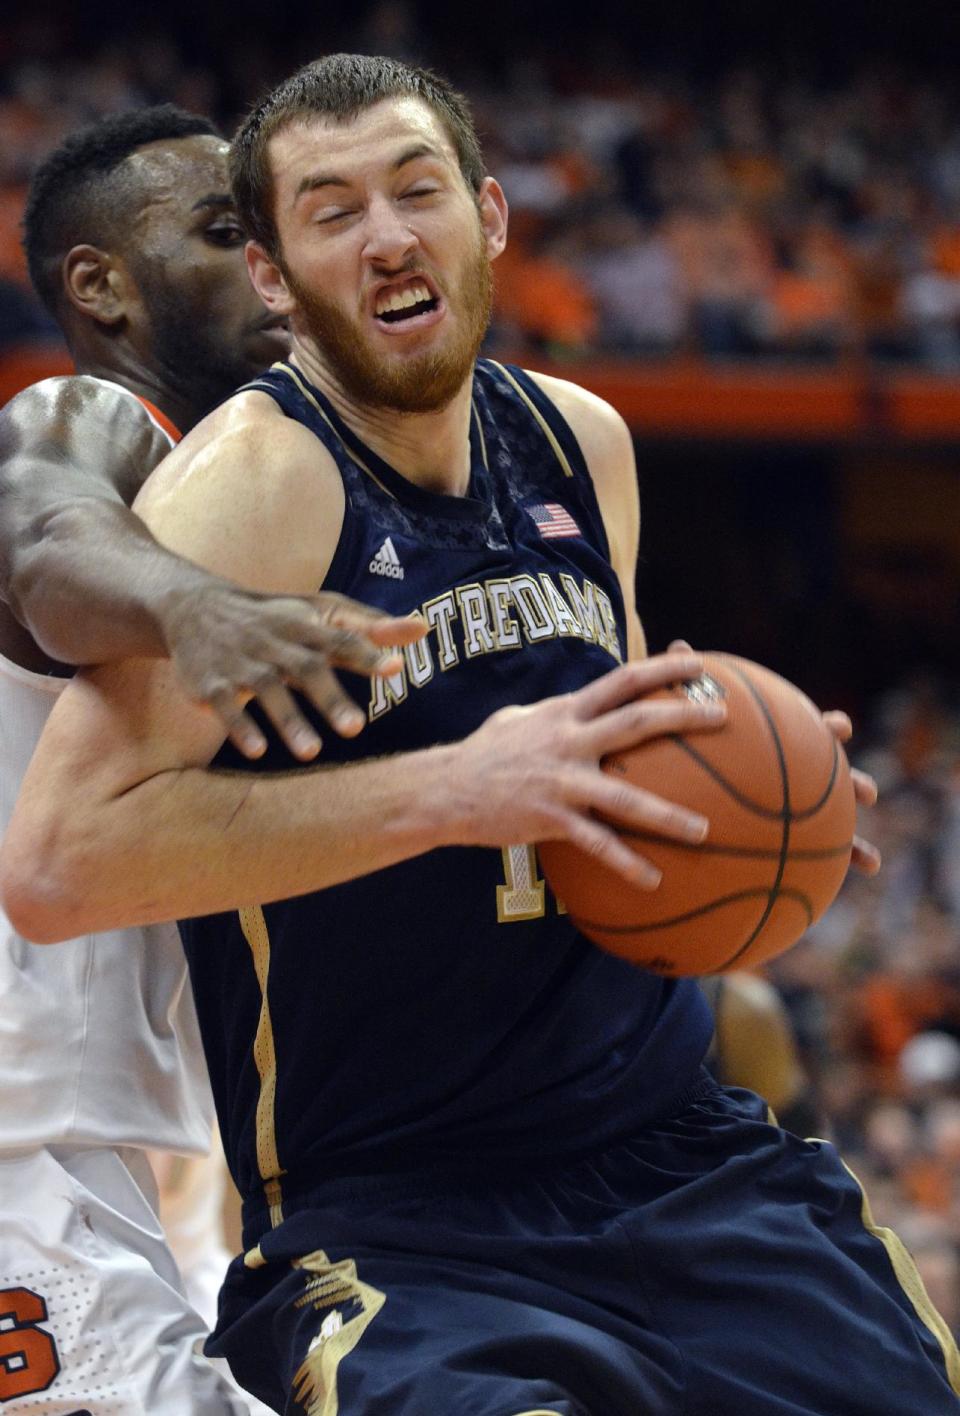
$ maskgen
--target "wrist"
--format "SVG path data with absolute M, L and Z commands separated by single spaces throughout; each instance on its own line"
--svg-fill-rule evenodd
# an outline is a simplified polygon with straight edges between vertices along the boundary
M 153 585 L 149 588 L 144 607 L 156 639 L 156 656 L 173 658 L 177 647 L 189 633 L 190 627 L 196 620 L 198 598 L 211 581 L 211 577 L 188 562 L 177 559 L 172 565 L 163 564 L 157 568 Z
M 417 787 L 417 801 L 423 830 L 430 844 L 426 849 L 477 843 L 475 829 L 476 802 L 469 775 L 464 769 L 464 744 L 459 742 L 432 747 L 414 755 Z

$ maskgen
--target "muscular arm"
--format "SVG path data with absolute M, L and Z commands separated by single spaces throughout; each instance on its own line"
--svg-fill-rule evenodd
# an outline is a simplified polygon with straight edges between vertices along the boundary
M 698 669 L 699 660 L 687 654 L 623 667 L 579 691 L 531 707 L 503 709 L 462 743 L 350 766 L 272 777 L 217 773 L 207 767 L 224 736 L 216 720 L 185 698 L 167 662 L 142 659 L 84 674 L 61 696 L 28 774 L 0 859 L 0 884 L 8 914 L 27 936 L 49 941 L 127 923 L 142 923 L 287 897 L 361 875 L 446 843 L 500 845 L 551 838 L 573 839 L 641 886 L 655 883 L 648 866 L 623 845 L 601 817 L 691 840 L 703 839 L 705 822 L 599 771 L 601 755 L 656 733 L 718 725 L 708 709 L 684 701 L 637 701 L 645 691 Z M 336 470 L 304 429 L 280 417 L 262 394 L 248 394 L 200 426 L 154 476 L 140 504 L 145 519 L 168 545 L 262 591 L 296 593 L 323 580 L 339 534 L 344 495 Z M 251 455 L 243 477 L 236 475 L 238 445 Z
M 0 596 L 48 657 L 70 664 L 102 662 L 136 655 L 159 656 L 168 652 L 155 606 L 170 587 L 184 584 L 194 572 L 158 544 L 139 518 L 128 509 L 143 478 L 169 450 L 170 442 L 129 395 L 89 377 L 50 379 L 19 394 L 0 414 Z
M 300 687 L 338 731 L 357 732 L 364 721 L 337 682 L 327 663 L 367 674 L 397 669 L 384 647 L 408 642 L 423 631 L 333 595 L 314 596 L 315 585 L 304 585 L 302 597 L 253 595 L 229 577 L 209 574 L 185 546 L 183 556 L 161 545 L 141 518 L 128 508 L 146 476 L 170 450 L 169 441 L 134 397 L 106 382 L 82 376 L 44 381 L 16 397 L 0 415 L 0 601 L 0 651 L 26 668 L 47 669 L 41 653 L 69 665 L 110 663 L 129 658 L 170 656 L 189 696 L 214 708 L 240 751 L 254 757 L 266 745 L 260 732 L 238 705 L 237 690 L 252 690 L 296 757 L 310 759 L 321 745 L 285 685 Z M 238 472 L 248 466 L 249 450 L 237 447 Z

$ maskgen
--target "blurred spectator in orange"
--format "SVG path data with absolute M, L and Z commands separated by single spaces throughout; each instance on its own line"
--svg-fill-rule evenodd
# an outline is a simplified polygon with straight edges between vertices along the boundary
M 688 320 L 688 300 L 679 265 L 670 246 L 655 230 L 651 230 L 625 208 L 611 205 L 583 226 L 581 253 L 577 265 L 596 304 L 599 321 L 598 341 L 604 346 L 628 354 L 662 353 L 679 347 L 685 338 Z
M 686 282 L 694 329 L 707 355 L 736 355 L 757 351 L 767 319 L 766 304 L 773 268 L 771 243 L 754 221 L 736 206 L 728 203 L 721 208 L 688 206 L 667 216 L 664 233 Z
M 849 345 L 852 337 L 852 279 L 851 260 L 836 230 L 825 219 L 811 218 L 803 227 L 790 252 L 788 266 L 776 272 L 771 285 L 771 342 L 789 352 L 807 356 L 832 354 Z
M 581 352 L 594 341 L 597 331 L 597 315 L 594 303 L 581 276 L 547 235 L 541 233 L 538 223 L 529 221 L 514 223 L 518 239 L 512 240 L 494 266 L 495 288 L 495 322 L 494 337 L 499 345 L 508 348 L 531 344 L 561 359 Z

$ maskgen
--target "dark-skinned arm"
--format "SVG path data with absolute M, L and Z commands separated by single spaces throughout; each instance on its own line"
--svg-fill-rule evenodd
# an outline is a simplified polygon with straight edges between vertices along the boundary
M 330 665 L 366 674 L 395 671 L 399 664 L 386 648 L 407 642 L 423 633 L 415 622 L 390 618 L 337 595 L 267 596 L 246 590 L 164 549 L 129 507 L 146 476 L 169 451 L 169 442 L 138 402 L 110 383 L 83 376 L 45 381 L 19 394 L 0 414 L 0 598 L 48 658 L 72 665 L 107 663 L 133 657 L 170 657 L 190 698 L 215 710 L 238 748 L 254 757 L 265 747 L 261 733 L 242 709 L 242 697 L 252 693 L 298 758 L 311 758 L 320 747 L 319 739 L 297 708 L 287 685 L 300 689 L 339 732 L 359 732 L 364 717 L 339 686 Z M 6 614 L 0 649 L 25 666 L 29 643 Z

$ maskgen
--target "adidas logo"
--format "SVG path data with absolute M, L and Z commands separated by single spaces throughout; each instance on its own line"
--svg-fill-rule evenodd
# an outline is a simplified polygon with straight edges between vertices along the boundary
M 391 538 L 387 537 L 377 553 L 369 563 L 368 569 L 371 573 L 399 580 L 404 579 L 404 569 L 400 562 Z

